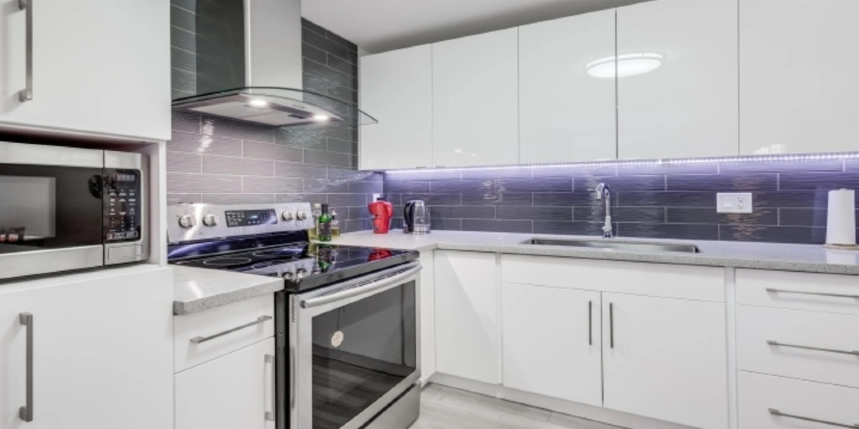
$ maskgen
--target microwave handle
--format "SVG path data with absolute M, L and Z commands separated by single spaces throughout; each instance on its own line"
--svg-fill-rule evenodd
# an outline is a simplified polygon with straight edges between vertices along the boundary
M 396 274 L 366 283 L 362 283 L 355 287 L 325 295 L 307 299 L 301 301 L 301 307 L 307 309 L 360 296 L 371 295 L 375 292 L 380 290 L 400 283 L 418 273 L 423 268 L 418 264 L 414 264 L 409 268 L 402 271 L 394 271 Z M 378 277 L 378 274 L 373 275 Z

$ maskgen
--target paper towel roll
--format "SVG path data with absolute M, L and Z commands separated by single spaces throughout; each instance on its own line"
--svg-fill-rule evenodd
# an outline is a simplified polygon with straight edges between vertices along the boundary
M 827 237 L 826 243 L 832 245 L 846 245 L 844 246 L 856 245 L 855 195 L 853 190 L 841 189 L 829 191 L 828 200 Z

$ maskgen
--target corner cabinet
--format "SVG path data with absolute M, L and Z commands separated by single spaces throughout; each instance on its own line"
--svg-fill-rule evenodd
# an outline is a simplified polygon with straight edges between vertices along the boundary
M 611 60 L 615 53 L 615 9 L 527 25 L 519 28 L 519 106 L 521 163 L 542 163 L 575 162 L 617 159 L 615 80 L 613 76 L 599 73 L 600 64 L 613 66 Z
M 433 123 L 433 163 L 435 167 L 473 166 L 517 164 L 519 160 L 518 93 L 518 28 L 514 28 L 432 44 L 433 65 L 432 69 L 433 87 L 432 117 Z
M 374 116 L 380 123 L 360 127 L 360 168 L 366 170 L 432 167 L 432 48 L 430 44 L 406 49 L 361 57 L 360 62 L 360 108 Z
M 168 0 L 130 0 L 26 1 L 33 9 L 19 9 L 17 0 L 4 1 L 0 19 L 0 34 L 4 35 L 0 48 L 0 64 L 4 65 L 0 84 L 0 128 L 36 131 L 81 133 L 103 136 L 157 141 L 170 139 L 171 98 L 170 89 L 170 4 Z M 27 87 L 27 50 L 32 52 L 32 100 L 20 101 L 18 93 Z M 32 31 L 32 45 L 28 47 L 27 32 Z
M 740 76 L 741 154 L 845 152 L 857 150 L 859 130 L 859 70 L 859 57 L 853 54 L 859 50 L 859 27 L 855 24 L 859 16 L 859 2 L 848 0 L 740 0 Z
M 0 385 L 4 391 L 0 398 L 0 429 L 46 429 L 69 428 L 108 429 L 148 429 L 173 427 L 172 303 L 173 299 L 172 268 L 133 267 L 115 269 L 5 285 L 0 292 L 0 357 Z M 26 422 L 21 419 L 19 408 L 28 405 L 27 392 L 32 393 L 32 421 Z M 23 324 L 20 316 L 23 312 L 32 315 L 32 325 Z M 32 371 L 32 386 L 27 385 L 25 375 L 29 365 Z M 32 349 L 32 360 L 28 360 L 28 344 Z
M 739 154 L 738 129 L 738 46 L 737 0 L 661 0 L 617 8 L 618 100 L 618 151 L 620 159 L 643 159 L 734 156 Z M 660 66 L 647 72 L 641 73 L 656 64 Z

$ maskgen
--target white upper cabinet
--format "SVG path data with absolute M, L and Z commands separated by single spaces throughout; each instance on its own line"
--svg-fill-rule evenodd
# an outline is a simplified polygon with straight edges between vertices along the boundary
M 803 153 L 853 151 L 859 149 L 859 57 L 855 54 L 859 49 L 859 2 L 852 0 L 740 0 L 740 76 L 741 154 Z
M 618 83 L 618 127 L 619 159 L 639 159 L 732 156 L 738 155 L 738 47 L 737 0 L 658 0 L 617 9 Z M 647 71 L 658 64 L 658 68 Z
M 518 94 L 518 28 L 504 30 L 433 44 L 433 109 L 433 166 L 455 166 L 517 164 L 519 159 Z
M 360 61 L 360 108 L 375 117 L 380 123 L 360 127 L 360 168 L 365 170 L 428 167 L 432 166 L 432 45 L 425 45 L 406 49 L 362 57 Z
M 0 33 L 3 41 L 0 45 L 0 127 L 73 132 L 151 140 L 169 140 L 171 111 L 170 78 L 170 2 L 166 0 L 92 0 L 35 2 L 32 18 L 33 43 L 32 100 L 21 102 L 17 93 L 27 87 L 27 10 L 18 10 L 17 1 L 4 1 L 0 17 Z
M 547 163 L 603 160 L 616 159 L 616 134 L 615 83 L 612 58 L 615 54 L 615 10 L 608 10 L 520 27 L 519 51 L 520 129 L 521 163 Z

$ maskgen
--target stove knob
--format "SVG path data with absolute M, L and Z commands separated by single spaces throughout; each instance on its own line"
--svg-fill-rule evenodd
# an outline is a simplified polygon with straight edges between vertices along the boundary
M 302 268 L 299 268 L 296 273 L 296 277 L 299 279 L 303 278 L 306 274 L 306 270 Z
M 217 225 L 218 223 L 218 219 L 216 215 L 214 214 L 208 214 L 204 216 L 203 220 L 203 224 L 209 227 L 213 227 Z
M 294 279 L 295 275 L 293 272 L 290 272 L 288 271 L 283 273 L 282 277 L 287 280 L 291 280 Z
M 298 211 L 296 215 L 298 220 L 302 221 L 307 219 L 307 213 L 304 211 Z
M 294 218 L 294 214 L 290 211 L 283 211 L 281 216 L 284 221 L 292 221 Z
M 192 215 L 184 215 L 179 218 L 179 224 L 182 228 L 187 229 L 189 229 L 197 225 L 197 221 L 196 216 Z

